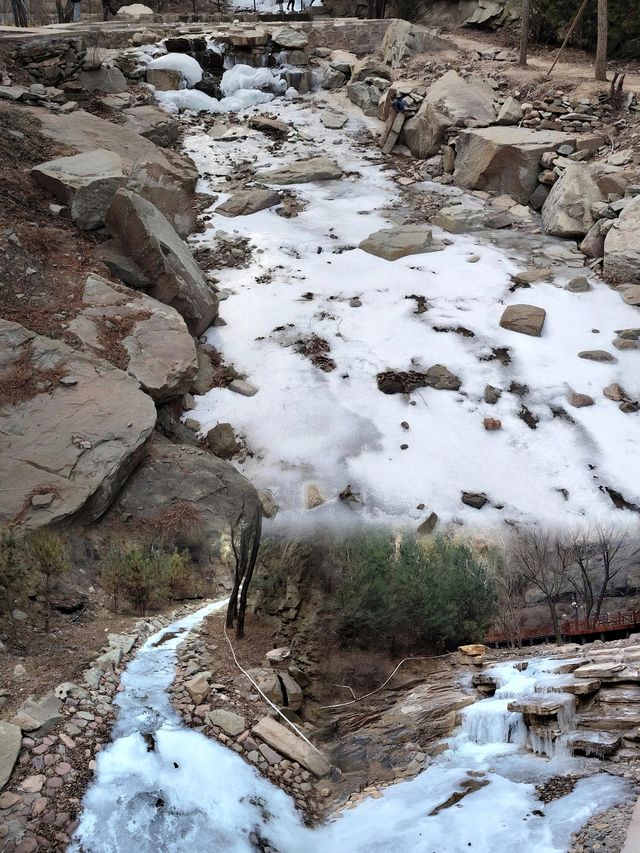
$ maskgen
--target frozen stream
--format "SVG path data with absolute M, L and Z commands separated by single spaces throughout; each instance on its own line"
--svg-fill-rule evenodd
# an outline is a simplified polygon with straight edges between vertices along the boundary
M 420 853 L 498 853 L 566 853 L 571 834 L 593 815 L 626 798 L 631 791 L 625 780 L 601 774 L 578 781 L 573 792 L 545 806 L 536 799 L 535 784 L 577 766 L 576 760 L 557 755 L 550 760 L 525 751 L 526 734 L 520 717 L 505 710 L 508 699 L 533 692 L 538 678 L 548 681 L 553 661 L 533 660 L 524 674 L 507 664 L 494 668 L 500 687 L 495 698 L 479 701 L 465 710 L 462 726 L 449 742 L 450 748 L 416 778 L 387 788 L 380 799 L 369 799 L 313 831 L 304 827 L 291 799 L 232 751 L 183 726 L 170 704 L 167 692 L 175 674 L 176 647 L 207 614 L 225 605 L 218 601 L 173 624 L 149 638 L 126 669 L 116 701 L 120 709 L 111 745 L 98 754 L 96 776 L 86 795 L 81 822 L 71 849 L 88 853 L 174 853 L 198 850 L 223 853 L 256 852 L 256 839 L 263 839 L 282 853 L 388 853 L 399 850 Z M 484 784 L 457 804 L 429 815 L 471 780 Z M 156 748 L 149 752 L 143 733 L 154 735 Z M 178 635 L 157 646 L 158 639 L 177 631 Z
M 552 258 L 576 251 L 575 244 L 517 231 L 453 235 L 434 229 L 435 236 L 453 241 L 443 251 L 409 256 L 390 262 L 358 249 L 360 240 L 393 223 L 392 206 L 401 215 L 430 191 L 461 199 L 460 190 L 431 183 L 414 183 L 404 196 L 374 143 L 358 144 L 358 133 L 381 125 L 363 116 L 342 94 L 317 93 L 292 102 L 279 98 L 257 108 L 291 124 L 294 129 L 282 143 L 250 129 L 246 139 L 213 139 L 194 118 L 184 144 L 203 174 L 199 190 L 218 194 L 205 218 L 206 231 L 193 237 L 195 245 L 216 246 L 219 233 L 248 238 L 254 248 L 248 266 L 210 268 L 229 295 L 219 308 L 227 325 L 210 329 L 207 339 L 260 391 L 247 398 L 218 387 L 196 400 L 195 416 L 204 433 L 218 422 L 229 422 L 245 439 L 249 454 L 238 466 L 258 487 L 271 489 L 281 509 L 273 524 L 296 526 L 353 519 L 353 512 L 337 496 L 348 486 L 362 497 L 361 519 L 386 524 L 420 523 L 433 509 L 443 522 L 496 525 L 507 519 L 578 523 L 590 517 L 627 523 L 604 489 L 610 485 L 635 504 L 640 502 L 636 472 L 640 467 L 639 414 L 625 414 L 601 392 L 613 381 L 637 394 L 638 351 L 617 351 L 612 346 L 615 330 L 638 326 L 637 311 L 585 268 L 568 267 Z M 272 209 L 230 219 L 214 212 L 229 196 L 227 177 L 321 155 L 334 159 L 347 173 L 342 180 L 288 186 L 303 209 L 287 219 Z M 462 380 L 459 392 L 423 388 L 409 396 L 386 396 L 377 389 L 376 373 L 386 370 L 424 370 L 435 364 L 445 365 Z M 545 308 L 547 317 L 541 338 L 502 330 L 498 322 L 507 304 L 524 302 Z M 325 373 L 296 351 L 297 343 L 314 335 L 327 341 L 336 369 Z M 511 278 L 533 259 L 538 266 L 553 265 L 554 279 L 510 292 Z M 594 348 L 612 351 L 617 361 L 608 364 L 578 359 L 577 352 Z M 461 491 L 484 492 L 490 501 L 480 512 L 461 503 Z M 305 508 L 305 488 L 313 482 L 327 502 L 311 511 Z M 342 130 L 326 129 L 320 120 L 330 112 L 341 112 L 349 118 Z M 566 401 L 570 389 L 594 397 L 595 405 L 577 409 Z M 588 275 L 592 288 L 586 293 L 571 293 L 564 286 L 577 275 Z M 487 404 L 482 397 L 487 383 L 504 390 L 496 406 Z M 539 422 L 534 430 L 519 416 L 523 402 Z M 502 430 L 488 432 L 482 424 L 485 416 L 502 420 Z M 507 348 L 512 362 L 504 365 L 492 354 L 495 348 Z M 429 310 L 416 315 L 415 295 L 425 297 Z M 513 383 L 527 391 L 509 391 Z

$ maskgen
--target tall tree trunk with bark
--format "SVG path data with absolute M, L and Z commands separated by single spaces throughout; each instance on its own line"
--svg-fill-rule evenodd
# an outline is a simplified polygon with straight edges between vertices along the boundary
M 520 52 L 519 63 L 520 67 L 526 67 L 527 63 L 527 58 L 529 35 L 531 16 L 531 6 L 532 0 L 522 0 L 521 21 Z
M 597 41 L 595 72 L 595 79 L 599 81 L 607 81 L 607 60 L 608 38 L 608 0 L 598 0 L 598 18 Z

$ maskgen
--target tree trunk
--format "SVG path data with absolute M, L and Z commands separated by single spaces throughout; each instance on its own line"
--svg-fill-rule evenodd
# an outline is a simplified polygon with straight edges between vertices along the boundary
M 520 67 L 526 67 L 531 15 L 531 4 L 532 0 L 522 0 L 521 21 L 520 52 L 519 63 Z
M 251 553 L 244 574 L 244 580 L 241 592 L 237 617 L 236 634 L 236 639 L 242 639 L 244 632 L 244 626 L 247 598 L 251 581 L 256 563 L 260 546 L 262 527 L 262 518 L 261 511 L 259 508 L 252 532 L 252 542 Z
M 554 631 L 556 639 L 557 645 L 562 645 L 563 641 L 556 609 L 556 605 L 555 601 L 549 600 L 549 607 Z
M 608 0 L 598 0 L 598 18 L 597 41 L 595 72 L 595 79 L 598 81 L 607 81 L 607 58 L 608 36 Z

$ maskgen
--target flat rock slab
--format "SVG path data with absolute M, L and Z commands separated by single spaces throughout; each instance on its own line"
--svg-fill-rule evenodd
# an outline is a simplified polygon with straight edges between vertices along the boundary
M 319 778 L 328 774 L 331 768 L 326 759 L 291 730 L 285 727 L 270 717 L 264 717 L 253 727 L 252 732 L 274 750 L 292 760 L 297 762 Z
M 389 261 L 395 260 L 408 255 L 427 253 L 443 250 L 444 245 L 433 238 L 432 230 L 427 225 L 405 225 L 380 230 L 370 235 L 359 244 L 360 249 Z
M 305 183 L 340 179 L 343 174 L 342 170 L 335 162 L 324 157 L 318 157 L 300 161 L 268 171 L 263 171 L 256 173 L 256 178 L 267 183 L 280 185 Z
M 271 35 L 272 41 L 278 46 L 291 49 L 300 49 L 306 46 L 308 42 L 308 38 L 305 33 L 288 26 L 284 26 L 274 31 Z
M 500 322 L 500 326 L 505 329 L 533 336 L 540 336 L 545 320 L 546 314 L 544 309 L 536 306 L 524 304 L 509 305 L 503 313 Z
M 129 474 L 139 461 L 156 420 L 156 411 L 152 399 L 141 391 L 137 381 L 111 364 L 92 355 L 74 350 L 60 342 L 36 335 L 18 324 L 0 320 L 0 380 L 25 370 L 29 370 L 30 380 L 16 397 L 0 406 L 0 480 L 13 488 L 0 490 L 0 521 L 17 520 L 29 527 L 37 527 L 75 517 L 87 521 L 96 519 L 105 511 Z M 33 507 L 31 499 L 34 494 L 53 494 L 53 499 L 47 506 Z
M 569 749 L 573 752 L 578 752 L 601 757 L 606 757 L 614 754 L 621 745 L 621 736 L 615 733 L 602 731 L 582 731 L 574 734 L 570 735 L 568 742 Z
M 526 696 L 520 699 L 509 702 L 508 707 L 509 711 L 538 716 L 554 716 L 567 704 L 555 695 L 541 694 L 535 694 L 530 696 Z
M 332 112 L 325 112 L 321 117 L 321 121 L 324 127 L 331 129 L 340 129 L 345 125 L 348 119 L 348 116 Z
M 268 209 L 281 204 L 282 199 L 278 193 L 271 190 L 263 189 L 248 189 L 233 193 L 229 198 L 215 209 L 215 212 L 228 217 L 232 217 L 253 214 L 262 210 Z
M 195 344 L 184 321 L 175 309 L 143 294 L 134 292 L 125 287 L 108 281 L 95 275 L 89 275 L 83 293 L 84 309 L 69 323 L 69 329 L 89 348 L 100 356 L 108 357 L 112 339 L 100 337 L 103 330 L 109 327 L 116 328 L 124 322 L 125 330 L 119 342 L 129 360 L 125 368 L 156 401 L 187 392 L 198 367 Z
M 219 727 L 227 734 L 233 737 L 242 733 L 246 727 L 244 717 L 230 711 L 223 709 L 217 709 L 210 712 L 207 716 L 208 721 L 211 725 Z
M 124 127 L 142 136 L 160 147 L 166 147 L 175 143 L 178 139 L 179 125 L 176 119 L 157 107 L 150 105 L 142 105 L 125 109 L 123 113 Z
M 129 257 L 139 266 L 152 282 L 149 295 L 163 303 L 170 305 L 184 318 L 191 333 L 196 336 L 201 335 L 211 324 L 218 313 L 218 298 L 206 281 L 190 250 L 158 208 L 143 197 L 126 189 L 120 189 L 115 195 L 107 217 L 107 224 Z
M 0 791 L 4 788 L 9 779 L 20 752 L 22 736 L 20 728 L 5 721 L 0 721 Z
M 117 154 L 102 148 L 76 155 L 55 159 L 31 168 L 31 173 L 35 180 L 58 199 L 61 203 L 69 208 L 71 217 L 75 224 L 85 230 L 93 230 L 101 227 L 105 224 L 106 216 L 116 191 L 125 184 L 126 178 L 123 168 L 122 158 Z
M 577 678 L 598 678 L 605 679 L 613 677 L 618 677 L 626 668 L 625 664 L 621 662 L 603 662 L 599 663 L 589 663 L 575 669 L 573 675 Z
M 43 737 L 59 722 L 63 719 L 60 710 L 61 704 L 59 698 L 52 692 L 37 701 L 31 698 L 24 702 L 14 720 L 15 724 L 38 737 Z

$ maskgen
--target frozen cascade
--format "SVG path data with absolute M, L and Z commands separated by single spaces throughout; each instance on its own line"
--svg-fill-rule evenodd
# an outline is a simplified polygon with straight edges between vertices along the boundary
M 399 848 L 411 853 L 466 853 L 471 844 L 475 853 L 566 853 L 572 833 L 594 814 L 631 795 L 630 785 L 625 780 L 601 774 L 581 779 L 571 793 L 540 808 L 534 785 L 553 775 L 571 770 L 577 760 L 556 755 L 550 761 L 525 751 L 521 715 L 506 712 L 507 696 L 481 700 L 466 709 L 460 731 L 449 740 L 449 748 L 417 777 L 385 789 L 379 799 L 370 798 L 315 830 L 305 828 L 291 798 L 269 782 L 231 750 L 184 726 L 172 708 L 166 691 L 174 677 L 177 646 L 204 617 L 225 603 L 218 601 L 173 624 L 149 638 L 122 675 L 123 690 L 115 699 L 120 709 L 111 744 L 98 754 L 96 775 L 84 799 L 80 825 L 69 850 L 88 853 L 179 853 L 199 849 L 215 853 L 253 853 L 265 842 L 282 853 L 330 853 L 388 853 Z M 554 661 L 531 661 L 525 674 L 506 663 L 492 669 L 503 693 L 513 696 L 534 692 L 537 674 L 553 673 Z M 442 807 L 453 793 L 471 787 L 455 808 Z M 152 734 L 156 747 L 149 750 L 142 734 Z

